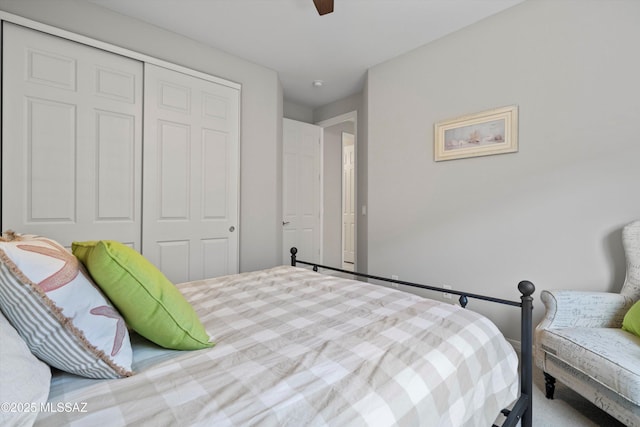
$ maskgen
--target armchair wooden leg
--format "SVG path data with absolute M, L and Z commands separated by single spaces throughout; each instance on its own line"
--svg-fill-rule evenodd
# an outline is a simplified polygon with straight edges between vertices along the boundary
M 555 386 L 556 379 L 548 373 L 544 372 L 545 381 L 546 397 L 548 399 L 553 399 L 554 396 Z

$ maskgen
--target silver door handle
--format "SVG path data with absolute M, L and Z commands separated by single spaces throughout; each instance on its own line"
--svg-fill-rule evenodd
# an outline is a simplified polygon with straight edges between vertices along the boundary
M 236 231 L 235 230 L 235 228 L 236 227 L 233 226 L 229 227 L 229 231 L 232 232 Z
M 288 224 L 290 224 L 290 222 L 286 221 L 287 222 L 283 221 L 282 224 L 284 226 Z

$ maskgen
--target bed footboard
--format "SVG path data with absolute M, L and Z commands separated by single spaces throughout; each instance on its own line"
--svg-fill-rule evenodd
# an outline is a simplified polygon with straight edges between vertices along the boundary
M 521 313 L 521 352 L 520 379 L 521 391 L 519 397 L 511 409 L 502 409 L 502 413 L 506 418 L 501 427 L 509 427 L 516 426 L 519 421 L 522 427 L 532 427 L 533 355 L 533 329 L 532 318 L 534 285 L 529 281 L 521 281 L 518 285 L 518 289 L 521 294 L 520 302 L 501 299 L 489 296 L 448 289 L 447 292 L 458 295 L 460 304 L 463 308 L 467 306 L 469 298 L 473 298 L 510 306 L 520 307 Z M 340 272 L 351 275 L 433 291 L 442 292 L 442 288 L 366 274 L 341 269 L 303 261 L 297 259 L 297 248 L 293 247 L 290 250 L 292 267 L 301 264 L 311 266 L 316 273 L 319 268 Z

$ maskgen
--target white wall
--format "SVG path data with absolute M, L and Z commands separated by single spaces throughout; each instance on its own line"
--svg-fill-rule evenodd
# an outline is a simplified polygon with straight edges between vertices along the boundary
M 330 119 L 343 114 L 359 110 L 363 107 L 362 100 L 362 93 L 356 93 L 326 105 L 313 109 L 313 118 L 315 123 Z
M 279 264 L 281 255 L 281 167 L 282 90 L 276 72 L 170 32 L 118 14 L 90 3 L 71 0 L 0 0 L 1 10 L 178 64 L 242 84 L 241 113 L 241 178 L 240 269 L 245 271 L 268 267 Z
M 307 123 L 313 123 L 313 109 L 284 99 L 283 102 L 283 114 L 284 118 L 290 119 Z
M 369 273 L 387 276 L 397 274 L 402 278 L 518 300 L 517 282 L 525 278 L 536 283 L 535 321 L 539 320 L 544 310 L 538 296 L 544 288 L 567 288 L 618 292 L 624 278 L 624 262 L 621 246 L 621 226 L 640 216 L 640 54 L 640 1 L 530 0 L 414 51 L 369 69 L 367 85 L 369 211 L 368 235 Z M 519 105 L 519 153 L 434 163 L 433 159 L 433 122 L 511 104 Z M 510 338 L 519 339 L 517 309 L 472 303 L 480 311 L 487 313 Z

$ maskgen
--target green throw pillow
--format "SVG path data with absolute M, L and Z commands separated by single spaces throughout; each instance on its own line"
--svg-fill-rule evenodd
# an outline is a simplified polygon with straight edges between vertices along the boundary
M 194 350 L 214 346 L 209 341 L 209 337 L 193 308 L 175 286 L 152 264 L 137 251 L 119 242 L 102 240 L 104 241 L 73 242 L 72 251 L 86 267 L 96 283 L 118 309 L 129 326 L 144 337 L 165 348 L 181 350 Z
M 623 320 L 622 329 L 623 329 L 640 337 L 640 300 L 635 303 L 625 315 Z

